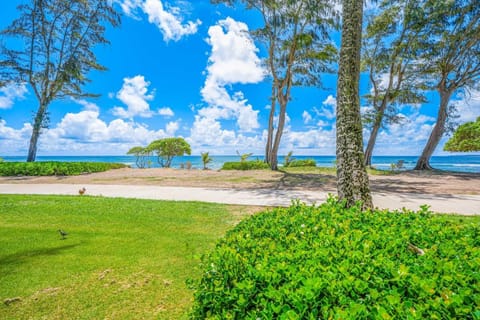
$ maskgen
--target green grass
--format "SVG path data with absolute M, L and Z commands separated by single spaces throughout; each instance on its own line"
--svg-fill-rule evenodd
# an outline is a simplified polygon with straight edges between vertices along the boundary
M 229 206 L 190 202 L 169 202 L 95 197 L 21 196 L 0 195 L 0 319 L 182 319 L 191 304 L 192 293 L 185 284 L 186 279 L 195 278 L 200 275 L 196 267 L 202 254 L 212 247 L 215 241 L 245 213 L 245 207 L 237 207 L 233 215 Z M 62 229 L 69 233 L 66 239 L 62 241 L 57 229 Z M 5 305 L 4 300 L 19 297 L 20 301 Z

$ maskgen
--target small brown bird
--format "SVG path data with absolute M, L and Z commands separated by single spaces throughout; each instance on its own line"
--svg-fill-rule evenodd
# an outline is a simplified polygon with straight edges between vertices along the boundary
M 79 191 L 78 191 L 80 195 L 84 195 L 85 191 L 86 193 L 86 189 L 84 186 L 81 190 L 80 188 Z

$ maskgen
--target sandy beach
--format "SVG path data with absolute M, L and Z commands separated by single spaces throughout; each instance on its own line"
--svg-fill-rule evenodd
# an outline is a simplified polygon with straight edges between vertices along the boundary
M 274 172 L 266 170 L 242 171 L 167 169 L 166 168 L 142 169 L 123 168 L 104 172 L 74 176 L 24 177 L 0 177 L 0 183 L 7 184 L 46 184 L 50 183 L 61 184 L 137 185 L 156 186 L 217 188 L 292 190 L 317 191 L 336 193 L 336 180 L 334 174 L 314 173 L 294 173 Z M 442 195 L 480 195 L 480 173 L 456 173 L 435 171 L 431 172 L 422 172 L 409 171 L 390 175 L 369 175 L 372 192 L 407 193 L 416 193 Z

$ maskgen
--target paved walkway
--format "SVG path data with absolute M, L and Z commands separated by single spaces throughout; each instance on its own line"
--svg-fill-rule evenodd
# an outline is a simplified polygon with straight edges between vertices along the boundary
M 78 189 L 86 187 L 86 195 L 163 200 L 192 201 L 198 201 L 231 204 L 268 206 L 287 206 L 291 203 L 291 199 L 298 199 L 306 203 L 321 203 L 329 196 L 326 192 L 318 191 L 283 190 L 261 189 L 225 189 L 203 188 L 147 186 L 135 185 L 86 185 L 64 184 L 0 184 L 0 194 L 45 194 L 68 195 L 78 195 Z M 442 213 L 456 213 L 466 215 L 480 215 L 480 195 L 442 195 L 403 193 L 398 194 L 390 193 L 374 193 L 373 198 L 375 207 L 390 209 L 399 209 L 404 208 L 418 210 L 420 206 L 426 204 L 430 206 L 432 211 Z

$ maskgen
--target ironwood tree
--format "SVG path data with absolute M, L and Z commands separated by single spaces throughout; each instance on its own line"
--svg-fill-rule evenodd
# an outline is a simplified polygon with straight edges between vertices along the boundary
M 371 166 L 373 152 L 379 131 L 387 125 L 406 121 L 403 117 L 399 116 L 399 108 L 405 104 L 415 105 L 426 101 L 424 94 L 425 85 L 416 69 L 417 48 L 415 44 L 419 35 L 423 31 L 422 25 L 417 18 L 419 2 L 415 0 L 401 0 L 397 1 L 385 0 L 379 4 L 378 11 L 375 15 L 370 17 L 367 26 L 363 39 L 362 56 L 362 69 L 368 73 L 371 89 L 369 94 L 365 95 L 370 107 L 363 115 L 364 124 L 370 129 L 370 133 L 367 145 L 365 149 L 365 166 Z
M 425 20 L 426 29 L 419 39 L 423 51 L 419 58 L 423 65 L 419 70 L 429 81 L 430 87 L 438 92 L 440 102 L 436 121 L 428 140 L 415 166 L 414 170 L 431 170 L 430 158 L 437 147 L 447 128 L 448 120 L 452 115 L 450 105 L 451 98 L 458 93 L 467 93 L 469 89 L 480 89 L 480 7 L 477 0 L 426 0 L 424 4 L 424 14 L 418 16 Z
M 252 35 L 264 44 L 268 54 L 266 61 L 266 67 L 272 80 L 270 100 L 270 107 L 265 154 L 265 160 L 273 171 L 278 169 L 278 152 L 284 130 L 287 113 L 287 106 L 292 97 L 292 86 L 321 86 L 320 77 L 322 73 L 332 72 L 330 65 L 335 59 L 337 55 L 336 49 L 329 37 L 329 33 L 337 24 L 337 17 L 334 8 L 336 1 L 318 0 L 299 0 L 295 1 L 287 0 L 239 0 L 249 9 L 253 9 L 260 13 L 263 19 L 263 27 L 253 31 Z M 231 0 L 212 0 L 213 3 L 225 3 L 232 6 L 236 1 Z
M 337 168 L 337 188 L 339 200 L 344 201 L 347 207 L 353 206 L 357 201 L 361 201 L 363 209 L 372 208 L 373 206 L 366 167 L 364 163 L 362 126 L 360 110 L 359 84 L 360 70 L 360 55 L 362 39 L 363 0 L 343 0 L 341 43 L 337 90 L 336 154 Z
M 37 150 L 38 139 L 43 129 L 48 127 L 48 109 L 52 101 L 68 97 L 75 98 L 98 96 L 83 91 L 82 87 L 91 80 L 86 76 L 92 70 L 102 71 L 107 69 L 98 63 L 93 49 L 96 45 L 110 43 L 104 36 L 107 25 L 115 27 L 120 24 L 120 17 L 109 0 L 32 0 L 19 6 L 20 16 L 13 23 L 0 33 L 5 42 L 11 46 L 4 45 L 1 50 L 2 60 L 1 64 L 4 69 L 2 75 L 8 81 L 19 83 L 27 83 L 31 88 L 38 102 L 38 107 L 32 122 L 32 131 L 27 158 L 28 162 L 35 161 Z M 12 38 L 17 41 L 8 41 Z

